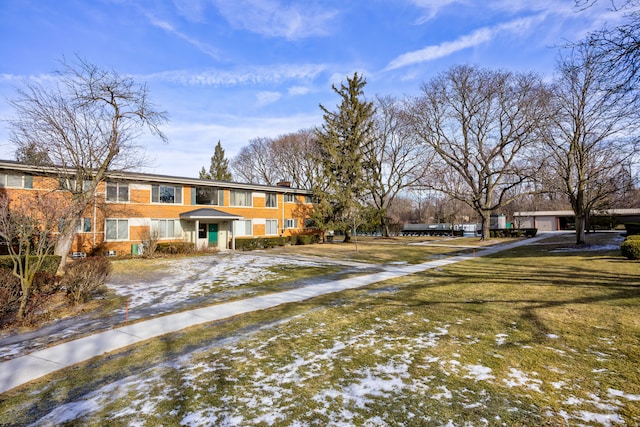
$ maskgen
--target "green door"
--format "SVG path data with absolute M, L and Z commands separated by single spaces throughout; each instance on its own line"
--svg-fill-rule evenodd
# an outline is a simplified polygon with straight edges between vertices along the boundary
M 208 242 L 209 246 L 217 246 L 218 242 L 218 224 L 209 224 L 208 227 Z

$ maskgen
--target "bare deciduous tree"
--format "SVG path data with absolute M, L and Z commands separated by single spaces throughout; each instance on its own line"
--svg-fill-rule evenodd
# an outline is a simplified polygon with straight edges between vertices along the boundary
M 281 180 L 290 181 L 294 187 L 309 189 L 314 188 L 321 176 L 321 166 L 318 160 L 318 145 L 314 129 L 304 129 L 296 132 L 279 136 L 272 141 L 271 147 L 274 161 L 276 162 L 274 166 Z
M 558 189 L 568 197 L 576 218 L 576 244 L 584 244 L 588 216 L 593 210 L 607 208 L 618 189 L 629 187 L 629 175 L 626 168 L 637 152 L 638 140 L 637 136 L 639 99 L 637 93 L 621 85 L 610 84 L 620 77 L 627 78 L 612 72 L 609 66 L 597 60 L 598 50 L 587 43 L 571 48 L 558 64 L 558 74 L 553 97 L 553 124 L 547 140 L 555 173 L 562 180 L 562 187 Z
M 294 187 L 310 189 L 314 187 L 321 174 L 317 153 L 318 147 L 315 131 L 311 129 L 306 129 L 272 138 L 262 137 L 251 140 L 248 145 L 242 148 L 237 156 L 232 159 L 232 166 L 236 174 L 242 181 L 261 184 L 273 185 L 280 181 L 289 181 Z
M 592 51 L 592 60 L 597 62 L 610 73 L 616 76 L 612 81 L 601 82 L 610 89 L 616 85 L 637 90 L 640 76 L 640 0 L 611 0 L 609 4 L 613 10 L 623 15 L 623 23 L 614 27 L 605 27 L 597 31 L 592 32 L 585 40 L 579 43 L 589 46 Z M 581 9 L 589 8 L 600 0 L 575 0 L 576 6 Z
M 21 288 L 20 304 L 17 316 L 21 321 L 24 317 L 26 308 L 33 291 L 34 281 L 36 275 L 42 268 L 47 256 L 51 254 L 57 242 L 57 236 L 53 231 L 58 227 L 59 219 L 66 217 L 68 210 L 68 204 L 52 192 L 43 194 L 27 195 L 11 200 L 5 195 L 0 196 L 0 237 L 7 246 L 8 251 L 13 263 L 13 274 L 20 280 Z
M 432 157 L 432 151 L 425 145 L 420 143 L 414 136 L 406 120 L 403 120 L 403 107 L 398 100 L 388 97 L 376 97 L 375 131 L 371 163 L 372 167 L 368 172 L 369 188 L 370 196 L 378 213 L 383 236 L 388 238 L 389 232 L 387 212 L 390 206 L 401 192 L 414 186 L 422 180 L 428 172 Z
M 489 237 L 490 213 L 509 202 L 512 189 L 520 186 L 534 175 L 537 166 L 529 161 L 536 159 L 532 149 L 539 136 L 541 126 L 547 115 L 548 94 L 539 78 L 530 74 L 518 74 L 480 69 L 469 66 L 455 66 L 422 86 L 422 96 L 415 99 L 410 110 L 412 126 L 417 137 L 434 150 L 436 156 L 429 186 L 471 206 L 482 220 L 484 240 Z
M 62 69 L 58 72 L 55 85 L 51 87 L 36 83 L 27 83 L 25 89 L 19 91 L 17 97 L 10 102 L 16 111 L 16 117 L 10 120 L 12 142 L 16 145 L 18 153 L 30 153 L 30 159 L 38 159 L 57 168 L 61 177 L 65 178 L 65 190 L 71 192 L 71 208 L 64 222 L 54 253 L 62 257 L 61 271 L 64 267 L 65 261 L 73 241 L 78 222 L 86 208 L 91 204 L 97 184 L 105 178 L 110 170 L 122 171 L 133 169 L 144 165 L 145 157 L 137 139 L 145 129 L 167 141 L 159 126 L 166 121 L 166 114 L 157 110 L 149 100 L 147 87 L 136 83 L 132 78 L 104 69 L 79 58 L 75 63 L 62 62 Z
M 231 166 L 236 177 L 241 181 L 249 183 L 269 185 L 275 185 L 279 180 L 275 168 L 275 164 L 271 147 L 271 139 L 264 137 L 252 139 L 247 146 L 242 147 L 240 151 L 231 161 Z

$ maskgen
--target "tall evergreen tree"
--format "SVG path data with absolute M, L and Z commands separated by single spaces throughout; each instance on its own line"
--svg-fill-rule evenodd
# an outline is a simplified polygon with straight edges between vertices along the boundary
M 331 227 L 344 230 L 346 243 L 350 241 L 350 224 L 354 223 L 360 209 L 362 199 L 366 193 L 367 183 L 366 179 L 372 157 L 373 145 L 374 115 L 375 111 L 373 103 L 365 100 L 363 88 L 366 84 L 366 80 L 355 72 L 352 78 L 347 77 L 347 84 L 341 83 L 340 87 L 332 86 L 333 90 L 342 98 L 338 111 L 331 111 L 320 104 L 323 113 L 324 123 L 317 131 L 319 159 L 322 166 L 324 182 L 316 185 L 315 192 L 320 202 L 315 221 L 325 228 Z
M 206 179 L 224 181 L 232 181 L 232 175 L 229 169 L 229 160 L 225 158 L 225 152 L 219 140 L 215 147 L 208 173 L 203 166 L 198 176 L 201 179 Z

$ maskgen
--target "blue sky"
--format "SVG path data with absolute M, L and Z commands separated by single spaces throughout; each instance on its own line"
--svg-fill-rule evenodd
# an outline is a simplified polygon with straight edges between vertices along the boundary
M 72 59 L 77 54 L 95 64 L 114 69 L 147 84 L 153 101 L 169 114 L 170 121 L 162 128 L 170 140 L 167 145 L 145 136 L 143 141 L 154 162 L 144 172 L 196 177 L 202 166 L 207 166 L 218 139 L 231 158 L 254 137 L 271 137 L 322 124 L 321 104 L 333 110 L 339 101 L 330 86 L 356 71 L 364 75 L 368 83 L 364 91 L 372 99 L 375 95 L 410 96 L 418 94 L 421 84 L 454 64 L 468 64 L 515 71 L 535 71 L 549 80 L 558 54 L 556 46 L 583 38 L 589 31 L 616 24 L 622 15 L 608 12 L 609 0 L 601 0 L 586 11 L 577 9 L 571 0 L 155 0 L 0 0 L 0 119 L 5 119 L 14 114 L 7 102 L 24 80 L 43 79 L 58 67 L 62 56 Z M 8 130 L 3 122 L 0 131 L 0 159 L 14 159 L 14 149 L 8 142 Z

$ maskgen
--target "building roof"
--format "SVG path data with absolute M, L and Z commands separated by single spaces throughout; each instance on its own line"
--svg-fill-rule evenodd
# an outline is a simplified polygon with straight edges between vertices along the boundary
M 311 190 L 280 186 L 223 181 L 204 179 L 153 174 L 132 172 L 116 171 L 111 171 L 106 174 L 109 180 L 122 180 L 155 183 L 178 184 L 193 186 L 202 186 L 221 187 L 229 189 L 237 189 L 257 191 L 275 191 L 283 193 L 290 193 L 308 195 L 313 195 Z M 9 160 L 0 160 L 0 170 L 20 171 L 21 173 L 58 175 L 66 170 L 63 167 L 31 165 Z M 67 173 L 72 174 L 71 170 Z
M 234 215 L 211 208 L 201 208 L 179 214 L 181 219 L 188 219 L 192 220 L 209 219 L 236 220 L 243 219 L 243 217 L 238 215 Z
M 549 216 L 553 217 L 566 216 L 575 216 L 574 212 L 570 210 L 559 210 L 557 211 L 535 211 L 515 212 L 513 217 L 534 217 Z M 603 210 L 599 210 L 593 211 L 593 214 L 598 215 L 604 215 L 606 216 L 611 215 L 615 216 L 618 215 L 640 215 L 640 209 L 607 209 Z

